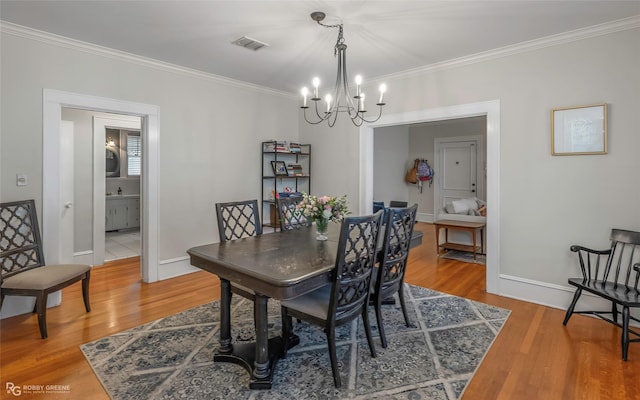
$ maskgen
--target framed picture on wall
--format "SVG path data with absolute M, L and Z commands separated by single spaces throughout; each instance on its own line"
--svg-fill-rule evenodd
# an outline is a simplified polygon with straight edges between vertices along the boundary
M 595 104 L 597 105 L 578 106 L 553 109 L 551 113 L 552 143 L 552 155 L 586 155 L 607 154 L 607 131 L 606 104 Z
M 272 168 L 275 176 L 288 176 L 288 173 L 286 165 L 284 161 L 271 161 Z

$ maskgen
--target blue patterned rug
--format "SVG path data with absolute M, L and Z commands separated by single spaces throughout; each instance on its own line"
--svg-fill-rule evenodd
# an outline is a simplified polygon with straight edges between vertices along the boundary
M 337 349 L 343 385 L 339 390 L 334 387 L 325 334 L 320 328 L 303 323 L 294 323 L 296 333 L 300 338 L 300 344 L 288 351 L 286 359 L 277 361 L 272 390 L 248 390 L 249 374 L 242 367 L 227 363 L 214 363 L 212 359 L 218 340 L 219 302 L 213 302 L 80 346 L 83 353 L 112 399 L 270 399 L 414 399 L 449 400 L 461 398 L 465 388 L 510 314 L 507 310 L 407 284 L 405 294 L 410 317 L 415 327 L 406 328 L 399 304 L 383 306 L 386 333 L 389 344 L 385 350 L 381 346 L 374 323 L 372 328 L 377 352 L 376 359 L 370 356 L 360 319 L 337 330 Z M 235 295 L 232 307 L 232 336 L 236 342 L 251 341 L 254 335 L 252 302 Z M 280 335 L 279 302 L 271 300 L 269 304 L 269 336 Z M 372 309 L 370 320 L 376 321 Z

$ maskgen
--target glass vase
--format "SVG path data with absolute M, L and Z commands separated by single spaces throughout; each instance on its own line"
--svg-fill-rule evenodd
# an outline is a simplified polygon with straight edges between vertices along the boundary
M 324 241 L 328 239 L 327 233 L 329 220 L 324 218 L 321 218 L 316 220 L 316 239 L 319 240 Z

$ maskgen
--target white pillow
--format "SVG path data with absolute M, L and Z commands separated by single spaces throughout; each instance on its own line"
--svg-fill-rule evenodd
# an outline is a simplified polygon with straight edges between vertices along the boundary
M 469 214 L 469 211 L 477 209 L 478 206 L 476 200 L 472 198 L 468 199 L 464 199 L 454 200 L 453 199 L 452 204 L 454 211 L 454 213 L 459 214 Z

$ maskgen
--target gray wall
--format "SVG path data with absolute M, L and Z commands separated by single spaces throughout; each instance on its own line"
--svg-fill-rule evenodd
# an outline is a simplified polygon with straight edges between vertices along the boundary
M 409 125 L 380 128 L 375 130 L 374 135 L 374 181 L 373 192 L 375 201 L 383 201 L 387 207 L 392 200 L 408 201 L 408 184 L 404 183 L 404 178 L 406 171 L 407 157 L 409 149 Z
M 593 247 L 606 246 L 611 227 L 640 230 L 640 187 L 637 183 L 640 120 L 640 27 L 631 29 L 579 37 L 486 58 L 389 77 L 385 113 L 395 114 L 499 99 L 501 104 L 500 171 L 500 279 L 553 289 L 566 286 L 566 277 L 578 274 L 575 258 L 568 250 L 570 244 L 580 243 Z M 317 194 L 347 194 L 356 215 L 360 190 L 360 131 L 342 118 L 332 130 L 324 126 L 309 126 L 299 117 L 296 97 L 214 78 L 127 61 L 57 44 L 53 41 L 3 31 L 1 49 L 1 137 L 0 185 L 2 202 L 33 197 L 42 205 L 42 88 L 48 88 L 157 105 L 160 109 L 160 201 L 159 244 L 161 261 L 183 256 L 189 247 L 217 240 L 213 202 L 260 196 L 260 140 L 287 139 L 313 144 L 313 192 Z M 550 146 L 550 112 L 552 108 L 608 102 L 609 155 L 552 157 Z M 16 172 L 29 175 L 29 186 L 15 187 Z M 535 298 L 531 293 L 520 293 L 522 298 Z
M 42 97 L 45 88 L 156 105 L 160 108 L 159 235 L 159 258 L 161 262 L 186 256 L 186 250 L 195 245 L 218 241 L 214 202 L 260 197 L 260 141 L 272 139 L 298 140 L 297 115 L 298 109 L 295 97 L 245 84 L 189 71 L 150 65 L 71 46 L 41 37 L 4 30 L 1 37 L 1 136 L 0 185 L 2 201 L 35 198 L 40 216 L 42 209 L 42 144 L 43 140 Z M 15 178 L 16 173 L 28 174 L 29 186 L 16 187 Z
M 387 112 L 389 115 L 499 99 L 501 104 L 500 171 L 500 284 L 528 285 L 533 290 L 563 290 L 567 277 L 580 274 L 574 256 L 568 249 L 574 242 L 600 248 L 607 245 L 611 227 L 640 230 L 640 190 L 637 173 L 640 169 L 640 135 L 638 129 L 640 122 L 640 28 L 636 28 L 535 46 L 533 50 L 505 52 L 498 56 L 458 63 L 448 68 L 436 68 L 388 78 Z M 550 136 L 550 112 L 555 107 L 608 103 L 609 155 L 551 157 Z M 356 153 L 360 139 L 358 129 L 345 123 L 332 129 L 318 126 L 310 127 L 300 121 L 302 141 L 312 141 L 321 136 L 325 143 L 342 143 L 338 146 L 316 147 L 315 160 L 333 156 L 340 161 L 340 182 L 333 184 L 331 177 L 338 175 L 338 170 L 329 164 L 325 166 L 322 176 L 314 181 L 319 192 L 333 187 L 357 199 L 360 188 L 358 180 L 361 166 Z M 531 299 L 536 295 L 522 291 L 517 296 Z

